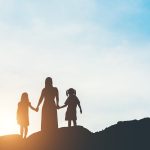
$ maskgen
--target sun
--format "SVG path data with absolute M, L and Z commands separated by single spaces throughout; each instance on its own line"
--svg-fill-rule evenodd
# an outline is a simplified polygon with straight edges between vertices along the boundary
M 18 134 L 18 128 L 19 130 L 17 123 L 16 124 L 16 119 L 14 115 L 14 113 L 13 115 L 10 111 L 8 112 L 0 111 L 0 136 L 11 134 Z

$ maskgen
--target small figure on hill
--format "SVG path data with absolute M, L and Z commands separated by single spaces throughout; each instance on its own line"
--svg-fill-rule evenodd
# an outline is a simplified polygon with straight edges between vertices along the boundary
M 67 109 L 66 113 L 65 120 L 68 121 L 68 127 L 71 127 L 71 122 L 72 120 L 75 127 L 77 124 L 76 119 L 77 121 L 76 109 L 77 105 L 80 109 L 80 113 L 82 113 L 82 110 L 79 99 L 78 98 L 76 95 L 76 90 L 72 88 L 71 88 L 67 90 L 66 93 L 66 94 L 68 97 L 66 100 L 64 105 L 58 108 L 63 108 L 67 106 L 68 106 Z
M 21 99 L 19 103 L 18 102 L 17 115 L 17 122 L 20 126 L 20 134 L 22 138 L 26 138 L 27 137 L 29 122 L 29 107 L 33 110 L 37 112 L 38 110 L 33 107 L 30 102 L 28 97 L 28 93 L 24 93 L 21 95 Z

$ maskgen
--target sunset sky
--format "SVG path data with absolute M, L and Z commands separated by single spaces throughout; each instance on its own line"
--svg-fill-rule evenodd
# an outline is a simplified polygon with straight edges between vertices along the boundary
M 68 88 L 72 87 L 76 89 L 78 98 L 80 99 L 84 114 L 80 115 L 78 108 L 78 124 L 83 126 L 94 132 L 101 130 L 120 121 L 145 118 L 150 116 L 150 18 L 150 0 L 49 0 L 0 0 L 0 135 L 19 133 L 19 126 L 17 125 L 16 118 L 17 105 L 23 92 L 28 92 L 31 103 L 35 106 L 37 105 L 41 91 L 44 86 L 45 78 L 49 76 L 53 78 L 54 85 L 58 88 L 60 96 L 60 105 L 63 105 L 66 98 L 65 92 Z M 29 134 L 40 130 L 41 106 L 38 114 L 30 109 L 30 119 Z M 66 109 L 58 110 L 59 122 L 59 127 L 67 126 L 65 119 L 65 113 Z

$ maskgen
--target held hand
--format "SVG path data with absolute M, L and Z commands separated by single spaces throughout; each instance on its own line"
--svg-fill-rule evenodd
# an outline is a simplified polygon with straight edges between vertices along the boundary
M 39 107 L 38 106 L 35 110 L 37 113 L 39 111 Z
M 80 110 L 81 115 L 82 114 L 82 110 Z
M 60 109 L 59 105 L 56 105 L 56 109 Z
M 64 108 L 62 106 L 58 106 L 60 107 L 58 109 Z
M 56 105 L 57 109 L 61 109 L 60 108 L 59 104 Z

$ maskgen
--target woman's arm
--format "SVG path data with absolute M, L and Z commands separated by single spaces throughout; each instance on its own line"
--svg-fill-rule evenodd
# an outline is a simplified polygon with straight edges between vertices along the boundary
M 82 115 L 82 109 L 80 103 L 78 103 L 78 107 L 80 108 L 80 112 Z
M 42 90 L 41 95 L 39 99 L 38 105 L 37 105 L 36 109 L 38 109 L 43 100 L 44 96 L 44 90 Z
M 57 87 L 56 90 L 56 106 L 59 107 L 59 93 Z

